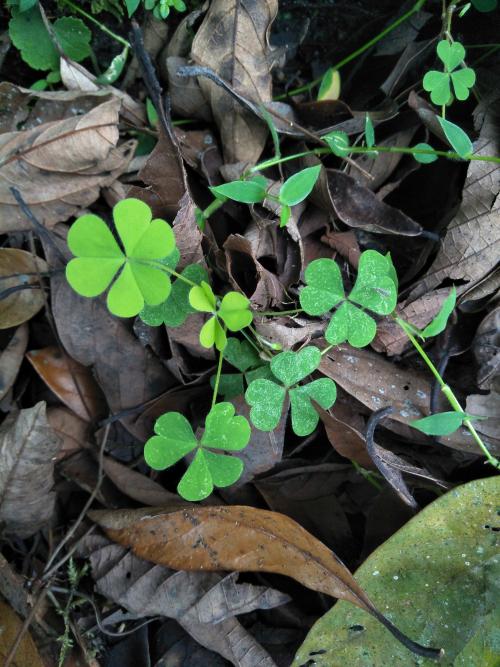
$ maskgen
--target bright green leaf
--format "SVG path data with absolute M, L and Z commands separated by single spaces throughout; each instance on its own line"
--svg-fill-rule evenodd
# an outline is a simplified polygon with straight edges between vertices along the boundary
M 277 426 L 280 420 L 286 394 L 286 390 L 271 380 L 263 379 L 258 379 L 251 382 L 245 393 L 245 401 L 251 407 L 250 414 L 250 419 L 254 426 L 260 430 L 267 432 L 274 430 Z
M 341 79 L 339 71 L 329 67 L 324 74 L 319 87 L 317 99 L 318 101 L 335 100 L 339 99 L 341 86 Z
M 436 116 L 441 126 L 450 145 L 451 145 L 455 152 L 465 159 L 471 154 L 473 149 L 472 142 L 464 131 L 457 125 L 439 116 Z
M 77 62 L 80 62 L 89 56 L 91 52 L 90 43 L 92 37 L 92 33 L 82 20 L 72 16 L 58 18 L 54 23 L 53 28 L 59 43 L 64 53 L 71 59 Z
M 458 100 L 463 101 L 469 98 L 470 90 L 474 85 L 476 80 L 476 75 L 473 69 L 469 68 L 464 68 L 450 74 L 453 85 L 455 96 Z
M 280 215 L 280 228 L 282 228 L 286 226 L 290 218 L 291 214 L 291 210 L 290 206 L 286 205 L 282 205 Z
M 285 181 L 280 190 L 279 199 L 281 203 L 290 206 L 296 205 L 304 200 L 311 192 L 320 174 L 321 165 L 307 168 L 295 174 Z
M 189 301 L 192 308 L 197 311 L 215 313 L 216 311 L 216 298 L 208 282 L 202 281 L 200 285 L 192 288 L 189 292 Z
M 451 411 L 431 415 L 427 417 L 410 422 L 410 425 L 414 428 L 428 435 L 441 436 L 449 435 L 458 429 L 462 424 L 463 420 L 467 415 L 457 412 Z
M 336 156 L 340 157 L 344 157 L 348 155 L 350 151 L 350 142 L 349 137 L 346 132 L 340 131 L 332 131 L 321 138 L 325 140 L 331 150 Z
M 195 437 L 191 426 L 188 420 L 181 414 L 177 412 L 168 412 L 157 419 L 154 428 L 156 435 L 150 438 L 145 445 L 144 452 L 145 461 L 152 468 L 156 470 L 162 470 L 174 465 L 197 446 L 197 441 Z
M 423 89 L 430 93 L 431 99 L 433 103 L 440 106 L 448 104 L 452 97 L 451 93 L 450 76 L 448 73 L 431 70 L 424 75 L 423 82 Z
M 465 50 L 462 44 L 456 41 L 451 43 L 446 40 L 442 40 L 438 42 L 436 49 L 438 57 L 440 58 L 448 72 L 450 72 L 457 68 L 463 61 L 465 57 Z
M 14 45 L 21 53 L 22 58 L 32 69 L 39 70 L 54 70 L 58 68 L 59 64 L 59 55 L 46 29 L 40 12 L 37 5 L 27 11 L 20 12 L 17 8 L 12 8 L 12 17 L 9 22 L 9 35 L 11 40 Z
M 204 451 L 205 459 L 212 478 L 213 485 L 220 488 L 225 488 L 235 483 L 240 478 L 244 468 L 243 461 L 236 457 L 217 454 L 208 451 Z
M 235 408 L 230 402 L 224 402 L 215 404 L 207 416 L 205 424 L 205 430 L 200 442 L 205 446 L 216 449 L 222 449 L 228 451 L 239 451 L 247 446 L 250 439 L 251 431 L 249 424 L 245 417 L 241 416 L 235 416 Z
M 429 338 L 440 334 L 446 327 L 449 317 L 455 308 L 456 300 L 456 290 L 454 286 L 443 303 L 439 312 L 433 320 L 420 332 L 421 338 Z
M 221 197 L 248 204 L 263 202 L 266 196 L 266 190 L 259 181 L 250 180 L 248 181 L 234 181 L 222 185 L 210 187 L 210 191 L 217 197 Z
M 325 333 L 325 338 L 329 344 L 338 345 L 346 341 L 351 345 L 358 348 L 364 347 L 372 341 L 376 334 L 376 322 L 370 315 L 349 302 L 345 302 L 334 312 Z
M 375 142 L 375 135 L 373 123 L 369 115 L 366 113 L 365 120 L 365 133 L 366 145 L 370 148 L 374 146 Z
M 291 405 L 292 428 L 295 433 L 300 436 L 306 436 L 313 432 L 317 425 L 319 420 L 319 416 L 311 401 L 312 399 L 324 409 L 330 408 L 334 403 L 336 399 L 336 385 L 330 378 L 320 378 L 305 385 L 290 389 L 289 393 Z
M 207 497 L 212 493 L 214 486 L 211 473 L 206 460 L 206 453 L 200 448 L 196 453 L 195 457 L 182 477 L 177 487 L 177 491 L 182 498 L 191 502 L 201 501 Z
M 361 254 L 358 267 L 358 273 L 354 287 L 349 296 L 349 300 L 380 315 L 386 315 L 392 313 L 397 303 L 397 290 L 391 275 L 393 267 L 390 259 L 374 250 L 367 250 Z
M 214 346 L 220 351 L 223 351 L 226 345 L 227 340 L 226 335 L 216 316 L 212 316 L 201 328 L 199 338 L 201 345 L 207 348 Z
M 323 258 L 311 261 L 305 270 L 304 279 L 307 285 L 300 290 L 300 302 L 301 306 L 306 313 L 310 315 L 321 315 L 327 312 L 341 301 L 345 297 L 342 278 L 340 269 L 335 261 L 327 258 Z
M 129 48 L 127 45 L 120 53 L 113 57 L 112 61 L 107 68 L 96 80 L 96 82 L 105 85 L 110 85 L 116 82 L 122 73 L 128 57 Z
M 428 164 L 433 162 L 437 160 L 438 156 L 436 154 L 424 153 L 420 153 L 416 152 L 412 154 L 415 160 L 420 163 L 424 164 Z M 416 144 L 413 148 L 417 150 L 433 151 L 433 147 L 426 143 L 423 142 Z
M 250 310 L 250 303 L 247 297 L 238 292 L 233 291 L 226 294 L 223 298 L 218 311 L 218 314 L 230 331 L 236 332 L 246 327 L 252 322 L 253 316 Z
M 137 9 L 140 3 L 140 0 L 124 0 L 125 4 L 126 5 L 129 18 L 133 16 L 133 15 Z

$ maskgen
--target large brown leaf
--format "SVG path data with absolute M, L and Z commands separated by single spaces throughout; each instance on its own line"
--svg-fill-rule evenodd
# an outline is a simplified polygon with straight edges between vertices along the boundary
M 248 98 L 258 105 L 272 100 L 272 81 L 270 72 L 268 34 L 278 8 L 277 0 L 213 0 L 204 20 L 193 41 L 191 55 L 195 62 L 202 66 L 209 67 L 224 80 L 238 93 Z M 228 163 L 243 162 L 255 163 L 263 150 L 267 135 L 267 127 L 226 92 L 211 81 L 203 77 L 199 82 L 210 105 L 221 134 L 225 160 Z
M 177 511 L 145 509 L 89 512 L 89 516 L 101 526 L 109 537 L 142 558 L 170 568 L 188 571 L 216 571 L 220 570 L 268 572 L 290 576 L 309 588 L 350 602 L 371 614 L 387 627 L 397 638 L 418 651 L 418 647 L 405 637 L 380 613 L 355 580 L 349 571 L 331 550 L 287 516 L 270 511 L 235 505 L 206 507 L 196 506 Z
M 99 196 L 101 187 L 112 184 L 126 168 L 132 158 L 135 140 L 119 145 L 118 117 L 122 102 L 117 97 L 95 107 L 85 115 L 43 124 L 32 129 L 20 132 L 11 132 L 0 135 L 0 233 L 30 228 L 30 224 L 20 209 L 9 187 L 17 183 L 24 199 L 40 222 L 49 227 L 60 221 L 66 220 L 80 209 L 93 203 Z
M 10 606 L 0 599 L 0 656 L 3 665 L 23 627 L 23 622 L 16 614 Z M 36 646 L 29 632 L 24 632 L 18 648 L 14 654 L 14 658 L 12 663 L 13 667 L 44 667 L 44 663 L 41 658 Z
M 7 532 L 23 537 L 27 537 L 33 534 L 52 517 L 56 495 L 52 492 L 53 478 L 54 458 L 59 448 L 60 440 L 48 424 L 46 417 L 46 407 L 43 401 L 31 408 L 22 410 L 17 413 L 11 413 L 0 426 L 0 523 L 4 523 Z
M 44 260 L 33 255 L 29 252 L 15 248 L 1 248 L 0 253 L 0 277 L 2 277 L 0 291 L 5 292 L 12 289 L 13 291 L 5 296 L 0 301 L 0 330 L 16 326 L 30 319 L 43 307 L 45 301 L 37 274 L 47 271 L 47 265 Z M 25 289 L 16 289 L 25 285 L 33 286 Z M 0 212 L 0 226 L 2 225 Z
M 8 393 L 15 381 L 25 353 L 28 342 L 29 332 L 28 325 L 25 323 L 17 328 L 9 342 L 0 355 L 0 401 Z

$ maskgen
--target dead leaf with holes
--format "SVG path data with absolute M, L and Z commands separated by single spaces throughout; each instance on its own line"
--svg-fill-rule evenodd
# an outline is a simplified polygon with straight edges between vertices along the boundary
M 98 198 L 102 187 L 110 185 L 125 171 L 133 155 L 136 142 L 130 141 L 119 144 L 118 120 L 122 102 L 117 97 L 95 107 L 84 115 L 42 124 L 31 129 L 19 132 L 10 132 L 0 135 L 0 233 L 30 229 L 30 225 L 10 190 L 12 184 L 17 184 L 23 198 L 39 221 L 47 227 L 53 227 L 57 222 L 66 220 Z

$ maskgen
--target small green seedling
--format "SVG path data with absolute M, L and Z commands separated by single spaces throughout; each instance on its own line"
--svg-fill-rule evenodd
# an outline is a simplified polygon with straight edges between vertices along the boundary
M 326 258 L 312 261 L 305 271 L 306 286 L 301 289 L 299 297 L 301 305 L 306 313 L 317 316 L 322 315 L 336 308 L 325 333 L 325 339 L 334 346 L 346 341 L 354 347 L 364 347 L 372 341 L 376 334 L 376 321 L 364 309 L 380 315 L 387 315 L 393 312 L 397 301 L 397 279 L 391 260 L 374 250 L 366 250 L 360 257 L 356 282 L 349 296 L 346 298 L 340 269 L 335 261 Z
M 273 375 L 281 384 L 269 379 L 257 379 L 251 382 L 245 394 L 246 402 L 251 406 L 250 419 L 257 428 L 264 431 L 270 431 L 276 428 L 280 420 L 287 392 L 290 399 L 293 431 L 298 435 L 305 436 L 313 432 L 319 420 L 318 414 L 311 402 L 313 400 L 325 409 L 331 408 L 336 399 L 336 385 L 330 378 L 323 378 L 298 386 L 299 382 L 319 368 L 321 353 L 317 347 L 309 346 L 298 352 L 288 351 L 283 352 L 274 357 L 271 362 L 271 370 Z
M 251 324 L 253 317 L 248 298 L 242 294 L 234 291 L 227 293 L 220 302 L 214 294 L 209 284 L 202 280 L 200 285 L 192 288 L 189 293 L 189 301 L 193 309 L 202 312 L 212 313 L 212 317 L 207 320 L 200 331 L 200 343 L 208 349 L 214 345 L 219 351 L 223 351 L 227 342 L 225 327 L 233 332 L 239 331 Z M 220 319 L 225 324 L 224 328 L 221 324 Z
M 423 87 L 430 95 L 433 103 L 441 106 L 450 104 L 453 99 L 452 87 L 455 98 L 462 101 L 468 99 L 471 88 L 475 85 L 476 76 L 474 70 L 468 67 L 460 67 L 465 58 L 465 50 L 462 44 L 458 42 L 450 42 L 442 39 L 437 46 L 437 54 L 444 66 L 444 71 L 431 70 L 425 74 L 423 81 Z
M 183 0 L 143 0 L 144 8 L 149 11 L 152 11 L 156 19 L 166 19 L 170 13 L 170 9 L 173 8 L 180 12 L 186 11 L 186 6 Z M 141 0 L 124 0 L 125 4 L 127 8 L 128 16 L 132 17 L 140 5 Z
M 227 451 L 239 451 L 245 448 L 250 440 L 251 428 L 246 418 L 242 416 L 235 416 L 235 409 L 231 403 L 223 402 L 213 406 L 206 418 L 205 429 L 200 441 L 197 440 L 190 424 L 184 416 L 177 412 L 166 413 L 157 420 L 155 426 L 155 435 L 147 441 L 144 451 L 145 461 L 154 469 L 163 470 L 175 464 L 192 452 L 196 451 L 195 455 L 177 487 L 178 493 L 185 499 L 191 501 L 201 501 L 212 493 L 214 486 L 224 488 L 236 482 L 243 470 L 243 464 L 240 459 L 211 451 L 212 449 Z
M 114 224 L 123 246 L 122 250 L 105 222 L 94 214 L 83 215 L 74 222 L 68 233 L 68 246 L 75 257 L 66 266 L 66 278 L 75 291 L 86 298 L 100 295 L 111 285 L 107 298 L 107 304 L 111 313 L 121 317 L 131 317 L 137 315 L 145 305 L 158 305 L 168 298 L 171 288 L 168 265 L 160 262 L 175 251 L 175 238 L 171 226 L 162 219 L 152 219 L 151 208 L 138 199 L 129 198 L 121 201 L 113 209 Z

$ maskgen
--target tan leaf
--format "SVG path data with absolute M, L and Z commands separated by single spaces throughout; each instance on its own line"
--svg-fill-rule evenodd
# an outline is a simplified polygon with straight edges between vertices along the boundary
M 238 92 L 258 105 L 272 100 L 272 81 L 270 71 L 268 34 L 278 10 L 277 0 L 214 0 L 211 5 L 193 41 L 191 53 L 193 59 L 197 64 L 210 68 Z M 226 92 L 211 81 L 201 78 L 200 85 L 210 105 L 221 135 L 226 163 L 257 161 L 264 147 L 267 136 L 267 126 L 246 110 Z
M 0 426 L 0 521 L 5 524 L 7 532 L 23 537 L 29 537 L 50 519 L 54 510 L 55 495 L 52 491 L 54 460 L 60 445 L 60 440 L 48 424 L 46 417 L 46 407 L 44 402 L 40 402 L 34 407 L 10 414 Z
M 23 622 L 16 614 L 11 607 L 0 599 L 0 656 L 3 665 L 9 653 L 15 642 L 19 632 L 22 630 Z M 12 663 L 12 667 L 45 667 L 35 644 L 28 630 L 23 635 L 19 647 L 15 653 Z
M 89 437 L 89 423 L 79 417 L 72 411 L 64 407 L 49 407 L 47 410 L 47 419 L 50 426 L 54 431 L 62 440 L 62 444 L 57 456 L 58 461 L 73 455 L 83 448 L 91 447 L 88 441 Z
M 27 358 L 42 379 L 58 398 L 68 406 L 77 416 L 87 421 L 91 421 L 102 415 L 103 409 L 103 398 L 100 390 L 89 368 L 82 365 L 75 361 L 55 345 L 38 350 L 33 350 L 27 353 Z
M 400 640 L 411 643 L 378 611 L 348 570 L 332 551 L 290 518 L 282 514 L 245 506 L 221 506 L 209 507 L 196 506 L 177 511 L 142 509 L 138 510 L 92 511 L 88 516 L 100 525 L 109 537 L 145 560 L 178 570 L 215 571 L 219 570 L 269 572 L 289 576 L 313 590 L 346 600 L 370 613 Z
M 78 210 L 91 204 L 99 197 L 101 187 L 111 184 L 126 168 L 133 155 L 135 140 L 119 145 L 118 116 L 122 102 L 117 98 L 112 98 L 83 115 L 40 125 L 32 129 L 20 132 L 11 132 L 0 135 L 0 233 L 30 229 L 30 224 L 20 209 L 10 189 L 13 184 L 17 184 L 24 199 L 40 222 L 49 227 L 76 214 Z
M 0 330 L 16 326 L 32 318 L 43 306 L 45 302 L 39 283 L 38 274 L 47 271 L 47 263 L 42 259 L 34 256 L 29 252 L 14 248 L 1 248 L 0 253 L 0 277 L 4 277 L 0 282 L 0 291 L 3 292 L 24 285 L 33 285 L 33 288 L 21 289 L 12 292 L 0 300 Z
M 22 324 L 14 333 L 9 342 L 0 355 L 0 401 L 5 396 L 15 382 L 20 367 L 24 357 L 28 341 L 29 332 L 27 324 Z

